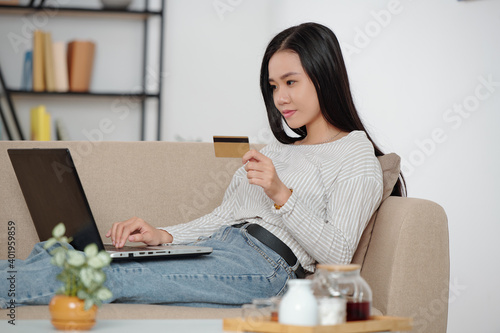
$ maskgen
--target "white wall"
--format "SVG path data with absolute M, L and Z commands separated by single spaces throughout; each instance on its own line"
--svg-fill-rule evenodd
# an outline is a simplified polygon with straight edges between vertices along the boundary
M 343 45 L 356 103 L 371 132 L 387 151 L 394 151 L 402 157 L 410 196 L 433 200 L 445 207 L 449 220 L 451 264 L 451 289 L 449 311 L 449 332 L 500 332 L 500 320 L 497 314 L 500 292 L 496 283 L 500 274 L 499 262 L 500 256 L 495 240 L 500 231 L 498 196 L 496 189 L 500 187 L 500 178 L 494 172 L 500 169 L 500 152 L 494 145 L 500 141 L 496 127 L 500 122 L 500 46 L 498 35 L 500 28 L 500 2 L 493 0 L 456 1 L 452 0 L 328 0 L 323 1 L 273 0 L 169 0 L 167 8 L 164 78 L 164 97 L 163 140 L 194 140 L 211 141 L 212 135 L 249 135 L 253 142 L 268 142 L 270 137 L 258 80 L 262 54 L 271 37 L 286 27 L 306 21 L 320 22 L 332 28 Z M 70 114 L 67 124 L 76 139 L 85 139 L 82 130 L 93 130 L 104 116 L 112 119 L 117 128 L 103 136 L 103 140 L 137 140 L 138 114 L 133 112 L 124 120 L 120 120 L 110 105 L 84 99 L 78 101 L 56 102 L 53 111 L 56 117 Z M 99 39 L 98 48 L 108 43 L 114 45 L 107 53 L 131 66 L 141 60 L 136 48 L 129 49 L 123 35 L 140 39 L 138 25 L 100 22 L 96 25 L 73 20 L 77 33 Z M 140 82 L 138 74 L 111 69 L 116 65 L 104 62 L 107 57 L 98 57 L 93 85 L 103 88 L 119 84 L 122 89 L 132 89 Z M 9 80 L 18 81 L 21 62 L 12 57 L 12 51 L 3 38 L 0 43 L 0 60 Z M 67 24 L 58 18 L 47 25 L 59 39 L 72 38 L 76 31 L 66 31 Z M 0 36 L 4 38 L 6 32 L 22 28 L 20 18 L 1 17 Z M 23 109 L 25 125 L 29 108 L 36 100 L 18 101 Z M 429 321 L 439 308 L 426 309 Z
M 451 282 L 449 312 L 449 332 L 500 332 L 497 301 L 500 297 L 498 286 L 500 254 L 495 241 L 500 231 L 498 193 L 500 178 L 494 172 L 500 168 L 499 150 L 495 148 L 500 136 L 495 128 L 500 124 L 500 46 L 498 35 L 500 28 L 500 2 L 492 0 L 460 1 L 446 0 L 357 0 L 293 1 L 289 0 L 259 1 L 200 0 L 196 1 L 170 1 L 169 8 L 166 63 L 169 74 L 164 92 L 167 100 L 164 130 L 166 140 L 174 140 L 177 135 L 190 139 L 210 141 L 213 134 L 232 134 L 249 135 L 256 141 L 266 141 L 268 134 L 264 108 L 258 89 L 258 75 L 263 51 L 272 36 L 287 27 L 306 21 L 320 22 L 332 28 L 340 40 L 346 56 L 352 87 L 359 110 L 375 137 L 387 150 L 396 152 L 402 157 L 410 196 L 433 200 L 445 207 L 449 220 L 451 264 Z M 225 3 L 234 10 L 225 12 L 222 21 L 214 8 L 213 3 Z M 438 302 L 433 308 L 425 309 L 428 321 L 440 310 Z
M 178 136 L 188 140 L 196 140 L 211 141 L 213 135 L 243 135 L 254 136 L 268 128 L 266 115 L 259 88 L 260 61 L 266 44 L 272 33 L 269 28 L 272 17 L 271 2 L 264 0 L 250 1 L 169 1 L 167 22 L 165 70 L 167 74 L 165 85 L 165 120 L 163 129 L 165 140 L 174 140 Z M 222 7 L 213 5 L 219 3 Z

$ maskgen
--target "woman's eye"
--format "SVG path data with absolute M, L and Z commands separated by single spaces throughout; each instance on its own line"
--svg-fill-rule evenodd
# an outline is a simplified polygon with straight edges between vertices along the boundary
M 295 83 L 297 81 L 292 80 L 288 80 L 287 83 L 287 85 L 291 85 Z
M 276 88 L 276 85 L 270 85 L 271 90 L 274 90 L 272 91 L 276 90 L 277 86 Z

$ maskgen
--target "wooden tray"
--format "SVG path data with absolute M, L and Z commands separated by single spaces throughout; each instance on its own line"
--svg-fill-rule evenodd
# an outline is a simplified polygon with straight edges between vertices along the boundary
M 330 326 L 300 326 L 284 325 L 277 322 L 265 321 L 246 321 L 242 318 L 228 318 L 223 320 L 223 331 L 244 332 L 286 333 L 357 333 L 370 332 L 393 331 L 410 331 L 412 328 L 412 319 L 410 318 L 383 316 L 372 316 L 369 320 L 363 321 L 356 321 Z

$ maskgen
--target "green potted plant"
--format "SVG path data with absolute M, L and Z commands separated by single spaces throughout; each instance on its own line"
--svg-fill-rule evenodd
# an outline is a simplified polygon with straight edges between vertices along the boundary
M 83 252 L 72 249 L 68 245 L 72 240 L 64 235 L 66 231 L 64 223 L 60 223 L 53 229 L 52 236 L 45 244 L 44 248 L 49 249 L 58 243 L 61 244 L 50 251 L 52 264 L 62 269 L 56 278 L 63 282 L 63 286 L 56 292 L 49 305 L 52 318 L 52 323 L 57 329 L 68 330 L 87 330 L 94 326 L 97 307 L 101 305 L 103 301 L 112 297 L 111 291 L 103 285 L 107 278 L 102 268 L 109 266 L 111 259 L 108 253 L 104 251 L 99 251 L 96 244 L 90 244 L 86 246 Z

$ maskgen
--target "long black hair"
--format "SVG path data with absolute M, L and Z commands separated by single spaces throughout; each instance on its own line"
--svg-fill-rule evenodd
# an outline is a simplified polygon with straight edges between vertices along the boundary
M 283 117 L 274 104 L 273 91 L 269 83 L 269 72 L 268 67 L 270 59 L 276 52 L 285 50 L 294 52 L 299 56 L 302 66 L 314 85 L 316 90 L 321 111 L 324 117 L 330 124 L 343 131 L 348 132 L 355 130 L 364 131 L 374 147 L 375 155 L 380 156 L 385 155 L 372 139 L 362 123 L 353 101 L 346 68 L 339 43 L 335 35 L 329 28 L 317 23 L 305 23 L 284 30 L 273 38 L 266 49 L 261 66 L 260 85 L 267 112 L 271 130 L 278 141 L 285 144 L 291 144 L 306 137 L 307 131 L 305 125 L 299 128 L 291 129 L 298 136 L 289 136 L 285 131 Z M 402 172 L 393 190 L 392 195 L 401 196 L 406 195 L 406 188 Z

